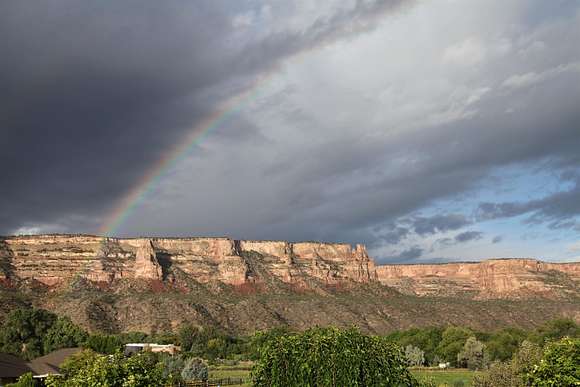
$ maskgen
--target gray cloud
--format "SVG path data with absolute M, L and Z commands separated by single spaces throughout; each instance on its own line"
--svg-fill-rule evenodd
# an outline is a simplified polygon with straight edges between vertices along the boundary
M 175 2 L 103 2 L 98 6 L 65 0 L 43 4 L 24 1 L 5 1 L 0 4 L 0 51 L 3 59 L 0 65 L 0 91 L 3 147 L 0 162 L 7 167 L 1 177 L 0 232 L 7 233 L 19 227 L 46 225 L 47 230 L 94 231 L 102 220 L 101 216 L 137 182 L 147 169 L 184 136 L 197 121 L 209 114 L 222 99 L 243 89 L 251 78 L 297 52 L 372 29 L 384 14 L 397 8 L 403 1 L 382 1 L 358 3 L 319 18 L 302 30 L 282 29 L 273 34 L 249 38 L 235 28 L 231 20 L 238 9 L 232 9 L 227 2 L 202 1 L 193 3 Z M 240 137 L 243 129 L 245 139 L 260 135 L 251 127 L 228 132 L 216 131 L 215 135 Z
M 462 214 L 449 214 L 447 215 L 437 215 L 430 217 L 418 217 L 414 219 L 413 226 L 416 233 L 423 236 L 424 235 L 432 234 L 440 232 L 444 232 L 452 230 L 456 230 L 472 223 Z
M 80 4 L 64 1 L 39 4 L 22 1 L 7 1 L 0 3 L 0 92 L 2 125 L 0 234 L 24 227 L 52 231 L 94 232 L 107 211 L 135 185 L 149 168 L 224 100 L 252 86 L 257 76 L 269 80 L 157 184 L 121 227 L 120 234 L 227 235 L 239 238 L 310 239 L 367 243 L 379 254 L 404 260 L 427 259 L 427 248 L 417 241 L 455 231 L 458 236 L 441 235 L 439 244 L 455 244 L 482 237 L 464 229 L 477 224 L 526 214 L 528 224 L 546 223 L 551 229 L 572 230 L 579 227 L 573 218 L 579 214 L 577 171 L 580 167 L 578 64 L 580 53 L 572 37 L 580 37 L 576 4 L 546 13 L 543 1 L 515 1 L 505 4 L 476 1 L 470 5 L 435 5 L 404 1 L 348 2 L 325 3 L 314 11 L 298 2 L 264 6 L 251 2 L 168 2 Z M 495 170 L 516 166 L 527 172 L 537 169 L 557 175 L 565 189 L 544 193 L 543 199 L 504 201 L 478 198 L 478 191 Z M 478 206 L 474 214 L 460 205 L 459 201 Z M 498 188 L 511 182 L 499 179 Z M 427 18 L 433 23 L 417 25 Z
M 454 237 L 454 240 L 458 243 L 463 243 L 475 240 L 478 240 L 482 238 L 483 234 L 482 232 L 474 231 L 467 231 L 459 234 Z
M 501 243 L 503 240 L 504 239 L 503 236 L 499 235 L 497 236 L 496 236 L 492 239 L 492 243 L 494 244 Z

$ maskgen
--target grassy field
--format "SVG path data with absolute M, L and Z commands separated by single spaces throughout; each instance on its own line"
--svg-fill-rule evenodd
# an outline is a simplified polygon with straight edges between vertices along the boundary
M 240 386 L 247 387 L 251 386 L 250 379 L 250 371 L 251 365 L 241 364 L 237 366 L 228 366 L 210 367 L 209 378 L 211 380 L 215 379 L 236 378 L 242 378 L 247 382 L 243 384 L 234 386 Z
M 411 373 L 418 378 L 430 378 L 439 386 L 447 386 L 451 387 L 460 386 L 468 387 L 471 386 L 473 377 L 478 373 L 464 369 L 452 369 L 448 370 L 428 369 L 413 369 Z
M 453 387 L 460 386 L 467 387 L 471 386 L 472 379 L 477 372 L 461 369 L 442 370 L 434 369 L 413 369 L 411 373 L 418 378 L 430 378 L 439 386 L 446 386 Z M 238 385 L 244 387 L 251 386 L 250 379 L 250 366 L 246 365 L 240 365 L 238 366 L 223 366 L 212 368 L 210 368 L 210 379 L 231 378 L 242 378 L 249 382 L 242 385 Z

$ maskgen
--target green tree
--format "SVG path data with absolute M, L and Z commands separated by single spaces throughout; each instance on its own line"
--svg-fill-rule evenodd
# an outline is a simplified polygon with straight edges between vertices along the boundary
M 457 356 L 464 346 L 467 339 L 473 334 L 470 330 L 460 327 L 448 327 L 442 334 L 442 339 L 437 348 L 437 354 L 444 360 L 454 365 L 457 365 Z
M 185 366 L 185 360 L 180 356 L 175 356 L 163 355 L 161 359 L 162 366 L 163 372 L 163 377 L 168 379 L 172 381 L 181 381 L 182 379 L 181 373 Z
M 59 317 L 49 330 L 46 333 L 43 338 L 43 343 L 44 353 L 48 353 L 55 350 L 63 348 L 76 347 L 82 345 L 86 340 L 88 336 L 86 332 L 75 324 L 67 317 Z
M 96 334 L 88 337 L 85 344 L 86 348 L 92 349 L 94 351 L 103 354 L 113 354 L 121 349 L 123 345 L 123 342 L 119 336 L 115 335 L 108 335 Z
M 410 345 L 420 348 L 424 351 L 425 361 L 429 364 L 434 364 L 437 353 L 436 351 L 438 346 L 442 339 L 443 328 L 430 327 L 428 328 L 414 328 L 404 331 L 397 331 L 393 332 L 387 336 L 389 340 L 391 340 L 399 344 L 403 348 Z
M 515 352 L 517 351 L 520 344 L 526 337 L 526 333 L 520 329 L 508 328 L 492 333 L 486 343 L 486 347 L 491 360 L 507 361 L 511 359 Z
M 421 349 L 410 344 L 405 347 L 405 357 L 407 361 L 410 366 L 421 366 L 425 363 L 424 353 Z
M 27 359 L 31 359 L 43 354 L 43 337 L 46 332 L 50 330 L 58 317 L 54 314 L 43 309 L 24 308 L 17 309 L 8 314 L 0 331 L 0 351 L 17 355 Z
M 547 341 L 553 341 L 558 340 L 564 337 L 572 337 L 570 338 L 580 337 L 580 326 L 572 319 L 563 318 L 549 321 L 537 329 L 536 339 L 540 341 L 540 345 Z
M 485 345 L 478 340 L 473 336 L 468 338 L 464 345 L 463 349 L 458 353 L 457 358 L 457 364 L 460 366 L 466 367 L 472 370 L 481 369 L 487 364 L 485 350 Z
M 533 366 L 539 362 L 542 356 L 542 350 L 539 345 L 525 339 L 521 344 L 518 350 L 514 355 L 511 362 L 515 373 L 521 376 L 520 377 L 524 375 L 531 370 Z
M 475 375 L 471 385 L 474 387 L 523 387 L 524 385 L 521 376 L 515 372 L 513 365 L 509 362 L 493 362 L 490 366 L 486 373 L 479 374 Z
M 164 386 L 168 379 L 163 374 L 162 367 L 154 353 L 140 353 L 127 358 L 118 352 L 112 355 L 104 355 L 88 350 L 71 357 L 61 368 L 62 376 L 52 376 L 46 379 L 46 387 L 151 387 Z
M 544 350 L 543 356 L 538 364 L 534 365 L 532 369 L 525 375 L 525 380 L 530 386 L 537 387 L 571 387 L 580 385 L 580 339 L 563 338 L 559 341 L 548 344 Z
M 340 330 L 335 328 L 314 328 L 301 333 L 282 336 L 267 342 L 260 350 L 260 356 L 253 369 L 252 374 L 255 386 L 316 386 L 320 387 L 333 386 L 413 386 L 418 384 L 407 370 L 403 352 L 400 348 L 382 337 L 362 335 L 357 329 Z
M 473 384 L 474 387 L 521 387 L 525 386 L 524 381 L 524 375 L 531 370 L 533 366 L 539 362 L 542 354 L 540 347 L 536 344 L 526 340 L 522 342 L 518 350 L 514 355 L 511 361 L 507 362 L 496 362 L 492 363 L 487 372 L 479 374 L 474 377 Z
M 178 335 L 179 344 L 182 350 L 186 352 L 191 350 L 194 343 L 198 342 L 198 333 L 199 333 L 197 328 L 190 324 L 186 324 L 181 326 L 179 330 Z
M 157 357 L 152 352 L 143 352 L 125 359 L 122 362 L 123 387 L 156 387 L 164 385 L 168 376 L 164 376 L 162 364 L 158 362 Z

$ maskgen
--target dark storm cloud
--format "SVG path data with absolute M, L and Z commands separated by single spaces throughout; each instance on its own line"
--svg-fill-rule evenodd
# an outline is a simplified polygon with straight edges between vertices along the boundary
M 476 231 L 467 231 L 459 233 L 452 238 L 450 237 L 440 238 L 435 241 L 430 248 L 430 252 L 434 252 L 440 249 L 442 249 L 460 244 L 478 240 L 482 239 L 484 233 Z
M 47 225 L 47 230 L 94 231 L 101 221 L 101 216 L 173 145 L 202 117 L 212 110 L 222 97 L 238 91 L 232 85 L 244 86 L 245 79 L 271 67 L 289 55 L 372 27 L 383 13 L 398 5 L 400 1 L 365 2 L 320 19 L 305 30 L 281 32 L 256 40 L 238 39 L 232 23 L 232 13 L 227 2 L 204 1 L 188 2 L 129 1 L 81 2 L 63 0 L 54 2 L 4 1 L 0 3 L 0 125 L 2 140 L 0 160 L 4 168 L 1 178 L 0 233 L 6 233 L 23 226 Z M 258 134 L 249 127 L 243 135 L 247 138 Z
M 413 220 L 413 226 L 416 233 L 422 236 L 436 233 L 459 229 L 471 223 L 463 214 L 450 214 L 446 215 L 437 215 L 430 217 L 418 217 Z
M 482 238 L 483 234 L 482 232 L 474 231 L 467 231 L 459 234 L 454 237 L 454 240 L 458 243 L 463 243 L 475 240 L 478 240 Z
M 418 246 L 415 246 L 403 251 L 399 254 L 395 256 L 384 259 L 382 261 L 389 262 L 404 262 L 412 260 L 415 260 L 419 258 L 423 255 L 424 250 Z
M 498 203 L 484 202 L 479 204 L 476 214 L 479 220 L 489 220 L 501 218 L 508 218 L 522 215 L 529 214 L 529 218 L 525 220 L 528 223 L 540 223 L 549 222 L 548 227 L 552 229 L 572 229 L 576 226 L 576 222 L 572 219 L 580 214 L 580 186 L 578 178 L 576 178 L 572 188 L 552 194 L 540 199 L 532 200 L 525 202 L 508 202 Z
M 397 62 L 400 58 L 390 51 L 397 41 L 406 42 L 419 30 L 385 37 L 362 57 L 378 69 L 392 62 L 409 71 L 401 74 L 407 84 L 419 78 L 421 84 L 449 85 L 445 93 L 429 95 L 427 103 L 411 93 L 413 89 L 394 90 L 395 103 L 408 119 L 400 121 L 381 120 L 381 110 L 391 108 L 381 98 L 390 88 L 359 97 L 357 108 L 344 90 L 313 86 L 311 93 L 301 95 L 308 103 L 276 111 L 299 87 L 285 90 L 249 114 L 241 113 L 215 130 L 210 137 L 213 146 L 199 145 L 182 181 L 165 180 L 156 188 L 180 193 L 168 200 L 156 191 L 148 199 L 165 207 L 140 208 L 125 224 L 127 234 L 200 235 L 228 235 L 238 238 L 362 242 L 376 248 L 394 246 L 382 256 L 404 261 L 426 258 L 426 249 L 414 240 L 457 231 L 457 237 L 440 238 L 439 248 L 482 238 L 480 232 L 461 230 L 478 222 L 526 214 L 528 223 L 545 222 L 553 229 L 573 229 L 579 227 L 571 217 L 580 213 L 576 173 L 580 168 L 579 102 L 578 74 L 570 64 L 580 60 L 577 48 L 561 36 L 576 36 L 563 27 L 553 36 L 536 36 L 525 28 L 499 49 L 481 46 L 481 63 L 469 66 L 468 82 L 462 83 L 462 70 L 447 63 L 439 78 L 421 81 L 435 71 L 449 45 L 457 48 L 458 42 L 443 40 L 436 52 L 421 51 L 420 59 Z M 0 2 L 0 119 L 3 173 L 0 179 L 0 234 L 22 227 L 44 226 L 49 231 L 95 231 L 102 215 L 170 148 L 181 141 L 185 133 L 224 100 L 251 85 L 255 77 L 271 71 L 297 54 L 345 41 L 339 50 L 348 53 L 355 37 L 380 25 L 383 16 L 410 2 L 395 1 L 359 2 L 302 24 L 290 1 L 270 20 L 249 20 L 247 30 L 235 29 L 233 16 L 248 11 L 258 14 L 254 3 L 209 1 L 199 2 Z M 422 210 L 443 200 L 470 196 L 496 169 L 515 165 L 538 168 L 558 175 L 569 188 L 532 201 L 482 202 L 474 216 L 455 209 Z M 364 72 L 334 52 L 327 66 L 302 69 L 307 85 L 313 83 L 318 71 L 335 83 L 357 83 Z M 539 43 L 537 56 L 524 56 L 515 45 L 527 40 Z M 502 51 L 502 63 L 485 66 L 485 59 Z M 455 99 L 451 97 L 470 87 L 483 92 Z M 346 112 L 357 117 L 350 123 L 333 120 Z M 575 23 L 559 14 L 555 16 L 564 27 Z M 317 100 L 328 101 L 328 111 L 313 106 Z M 459 38 L 480 33 L 469 26 Z M 420 52 L 405 45 L 398 55 Z M 505 25 L 526 25 L 527 21 L 516 18 Z M 377 84 L 397 83 L 389 77 L 375 80 Z M 433 105 L 437 118 L 426 120 Z M 537 82 L 531 87 L 522 87 L 522 80 Z M 374 104 L 376 111 L 369 114 L 363 107 Z M 427 39 L 436 46 L 439 33 Z M 431 12 L 433 22 L 442 14 Z M 510 27 L 496 33 L 509 35 Z M 540 2 L 526 2 L 524 8 Z

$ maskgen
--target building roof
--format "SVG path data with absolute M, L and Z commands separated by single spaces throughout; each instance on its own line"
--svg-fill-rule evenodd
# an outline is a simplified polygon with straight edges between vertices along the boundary
M 16 356 L 4 353 L 0 353 L 0 378 L 17 378 L 23 374 L 31 371 L 26 362 Z
M 54 351 L 44 356 L 36 358 L 29 362 L 28 365 L 32 371 L 34 375 L 60 374 L 60 367 L 66 359 L 82 350 L 82 348 L 66 348 L 58 350 Z

